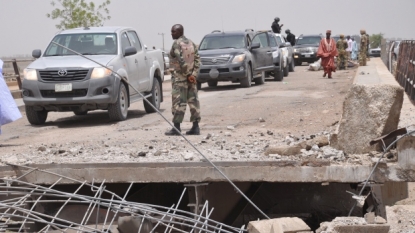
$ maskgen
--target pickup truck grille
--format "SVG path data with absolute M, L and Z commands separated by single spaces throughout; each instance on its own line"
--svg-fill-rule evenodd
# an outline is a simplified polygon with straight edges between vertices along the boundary
M 300 48 L 297 50 L 301 53 L 309 53 L 313 52 L 313 50 L 309 48 Z
M 217 69 L 219 73 L 227 73 L 229 72 L 229 68 L 221 68 Z M 199 73 L 208 73 L 212 70 L 209 69 L 200 69 Z
M 202 57 L 201 60 L 202 65 L 215 65 L 226 64 L 230 59 L 230 57 Z
M 43 98 L 58 98 L 77 97 L 83 97 L 87 95 L 88 89 L 73 89 L 72 91 L 68 92 L 56 92 L 53 90 L 42 90 L 40 91 Z
M 89 72 L 89 69 L 61 69 L 57 70 L 39 70 L 39 74 L 41 79 L 44 81 L 64 82 L 69 81 L 77 81 L 84 80 L 87 76 Z

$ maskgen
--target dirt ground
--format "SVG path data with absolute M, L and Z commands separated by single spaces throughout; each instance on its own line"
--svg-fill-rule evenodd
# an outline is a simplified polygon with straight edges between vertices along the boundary
M 208 157 L 213 160 L 276 160 L 263 154 L 265 148 L 271 144 L 286 143 L 287 136 L 295 140 L 304 140 L 317 135 L 328 135 L 333 132 L 341 115 L 343 100 L 353 80 L 356 69 L 337 71 L 332 79 L 322 78 L 322 71 L 308 71 L 308 66 L 298 66 L 298 67 L 280 82 L 269 80 L 263 85 L 254 85 L 249 88 L 242 88 L 237 84 L 225 82 L 219 83 L 218 87 L 208 87 L 205 83 L 199 93 L 201 105 L 201 135 L 187 137 Z M 142 102 L 137 102 L 130 107 L 128 120 L 120 122 L 110 122 L 106 111 L 94 111 L 85 116 L 75 116 L 72 112 L 61 113 L 51 112 L 45 125 L 41 126 L 30 126 L 23 112 L 23 118 L 2 128 L 3 133 L 0 137 L 0 158 L 2 162 L 30 164 L 35 163 L 129 162 L 136 161 L 181 161 L 190 160 L 197 161 L 202 158 L 180 137 L 170 137 L 163 135 L 171 126 L 157 114 L 146 114 Z M 172 117 L 171 112 L 171 82 L 166 80 L 163 84 L 163 93 L 165 100 L 161 106 L 161 113 L 170 121 Z M 187 110 L 182 128 L 184 132 L 191 127 L 189 110 Z

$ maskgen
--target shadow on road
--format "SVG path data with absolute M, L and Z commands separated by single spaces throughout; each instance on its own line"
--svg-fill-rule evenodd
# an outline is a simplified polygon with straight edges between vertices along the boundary
M 224 91 L 240 89 L 245 89 L 245 88 L 240 86 L 240 84 L 230 84 L 226 85 L 222 85 L 214 87 L 201 87 L 203 88 L 199 91 L 209 92 L 218 91 Z M 250 88 L 258 87 L 262 85 L 257 85 L 254 83 L 252 83 L 252 86 Z
M 107 111 L 94 111 L 87 114 L 88 115 L 79 116 L 73 115 L 73 116 L 58 118 L 56 120 L 47 122 L 41 126 L 33 126 L 40 128 L 51 126 L 56 126 L 59 128 L 78 128 L 82 127 L 101 126 L 116 124 L 118 121 L 110 121 Z M 127 121 L 139 119 L 149 114 L 142 110 L 128 110 L 128 116 L 126 120 Z M 160 112 L 163 113 L 165 109 L 160 109 Z M 158 113 L 151 113 L 154 114 Z

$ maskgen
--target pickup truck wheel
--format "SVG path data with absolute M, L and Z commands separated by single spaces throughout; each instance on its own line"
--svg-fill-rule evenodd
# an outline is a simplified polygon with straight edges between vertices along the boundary
M 197 90 L 201 90 L 202 88 L 202 83 L 198 81 L 197 82 Z
M 260 85 L 265 83 L 265 80 L 266 72 L 261 72 L 261 76 L 256 78 L 255 79 L 255 83 L 256 85 Z
M 34 110 L 33 106 L 25 106 L 26 116 L 30 124 L 35 125 L 41 125 L 45 123 L 47 118 L 48 113 L 46 110 L 38 111 Z
M 88 111 L 73 111 L 75 115 L 79 116 L 86 115 L 87 115 Z
M 294 72 L 295 68 L 294 60 L 293 58 L 289 64 L 289 72 Z
M 283 68 L 282 70 L 281 65 L 279 68 L 275 68 L 273 73 L 274 81 L 282 81 L 283 79 Z
M 161 91 L 159 80 L 156 78 L 154 78 L 153 83 L 152 91 L 151 92 L 152 96 L 146 99 L 155 107 L 158 111 L 160 109 L 161 95 L 162 94 Z M 153 113 L 157 111 L 149 104 L 144 100 L 143 101 L 144 107 L 146 112 L 149 113 Z
M 208 81 L 208 86 L 211 87 L 217 87 L 218 81 Z
M 122 121 L 126 119 L 127 118 L 128 110 L 128 93 L 124 83 L 121 82 L 120 85 L 117 101 L 113 104 L 109 104 L 108 110 L 109 116 L 112 121 Z
M 285 68 L 284 66 L 283 73 L 284 77 L 287 77 L 289 74 L 289 63 Z
M 240 81 L 240 85 L 243 87 L 250 87 L 251 85 L 252 77 L 253 77 L 251 65 L 248 65 L 246 72 L 247 72 L 247 76 L 243 79 Z

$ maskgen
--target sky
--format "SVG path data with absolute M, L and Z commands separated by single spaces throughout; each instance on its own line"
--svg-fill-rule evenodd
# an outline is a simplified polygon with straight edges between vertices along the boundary
M 284 31 L 289 28 L 297 37 L 301 34 L 313 34 L 324 33 L 328 29 L 332 30 L 332 35 L 341 34 L 358 34 L 360 29 L 365 29 L 369 34 L 376 33 L 384 33 L 385 37 L 410 39 L 415 38 L 415 31 L 412 25 L 415 20 L 415 0 L 271 0 L 129 0 L 112 0 L 109 7 L 111 19 L 104 22 L 104 26 L 129 26 L 135 28 L 143 41 L 149 47 L 163 48 L 162 37 L 159 33 L 164 33 L 164 49 L 170 49 L 172 42 L 170 31 L 172 25 L 179 23 L 184 26 L 186 36 L 198 45 L 205 35 L 214 30 L 236 31 L 251 28 L 258 30 L 269 30 L 274 17 L 279 17 Z M 39 49 L 43 51 L 58 30 L 55 26 L 60 21 L 47 18 L 46 14 L 53 10 L 49 0 L 0 0 L 0 57 L 23 55 L 30 55 L 33 49 Z M 95 0 L 97 4 L 103 0 Z

